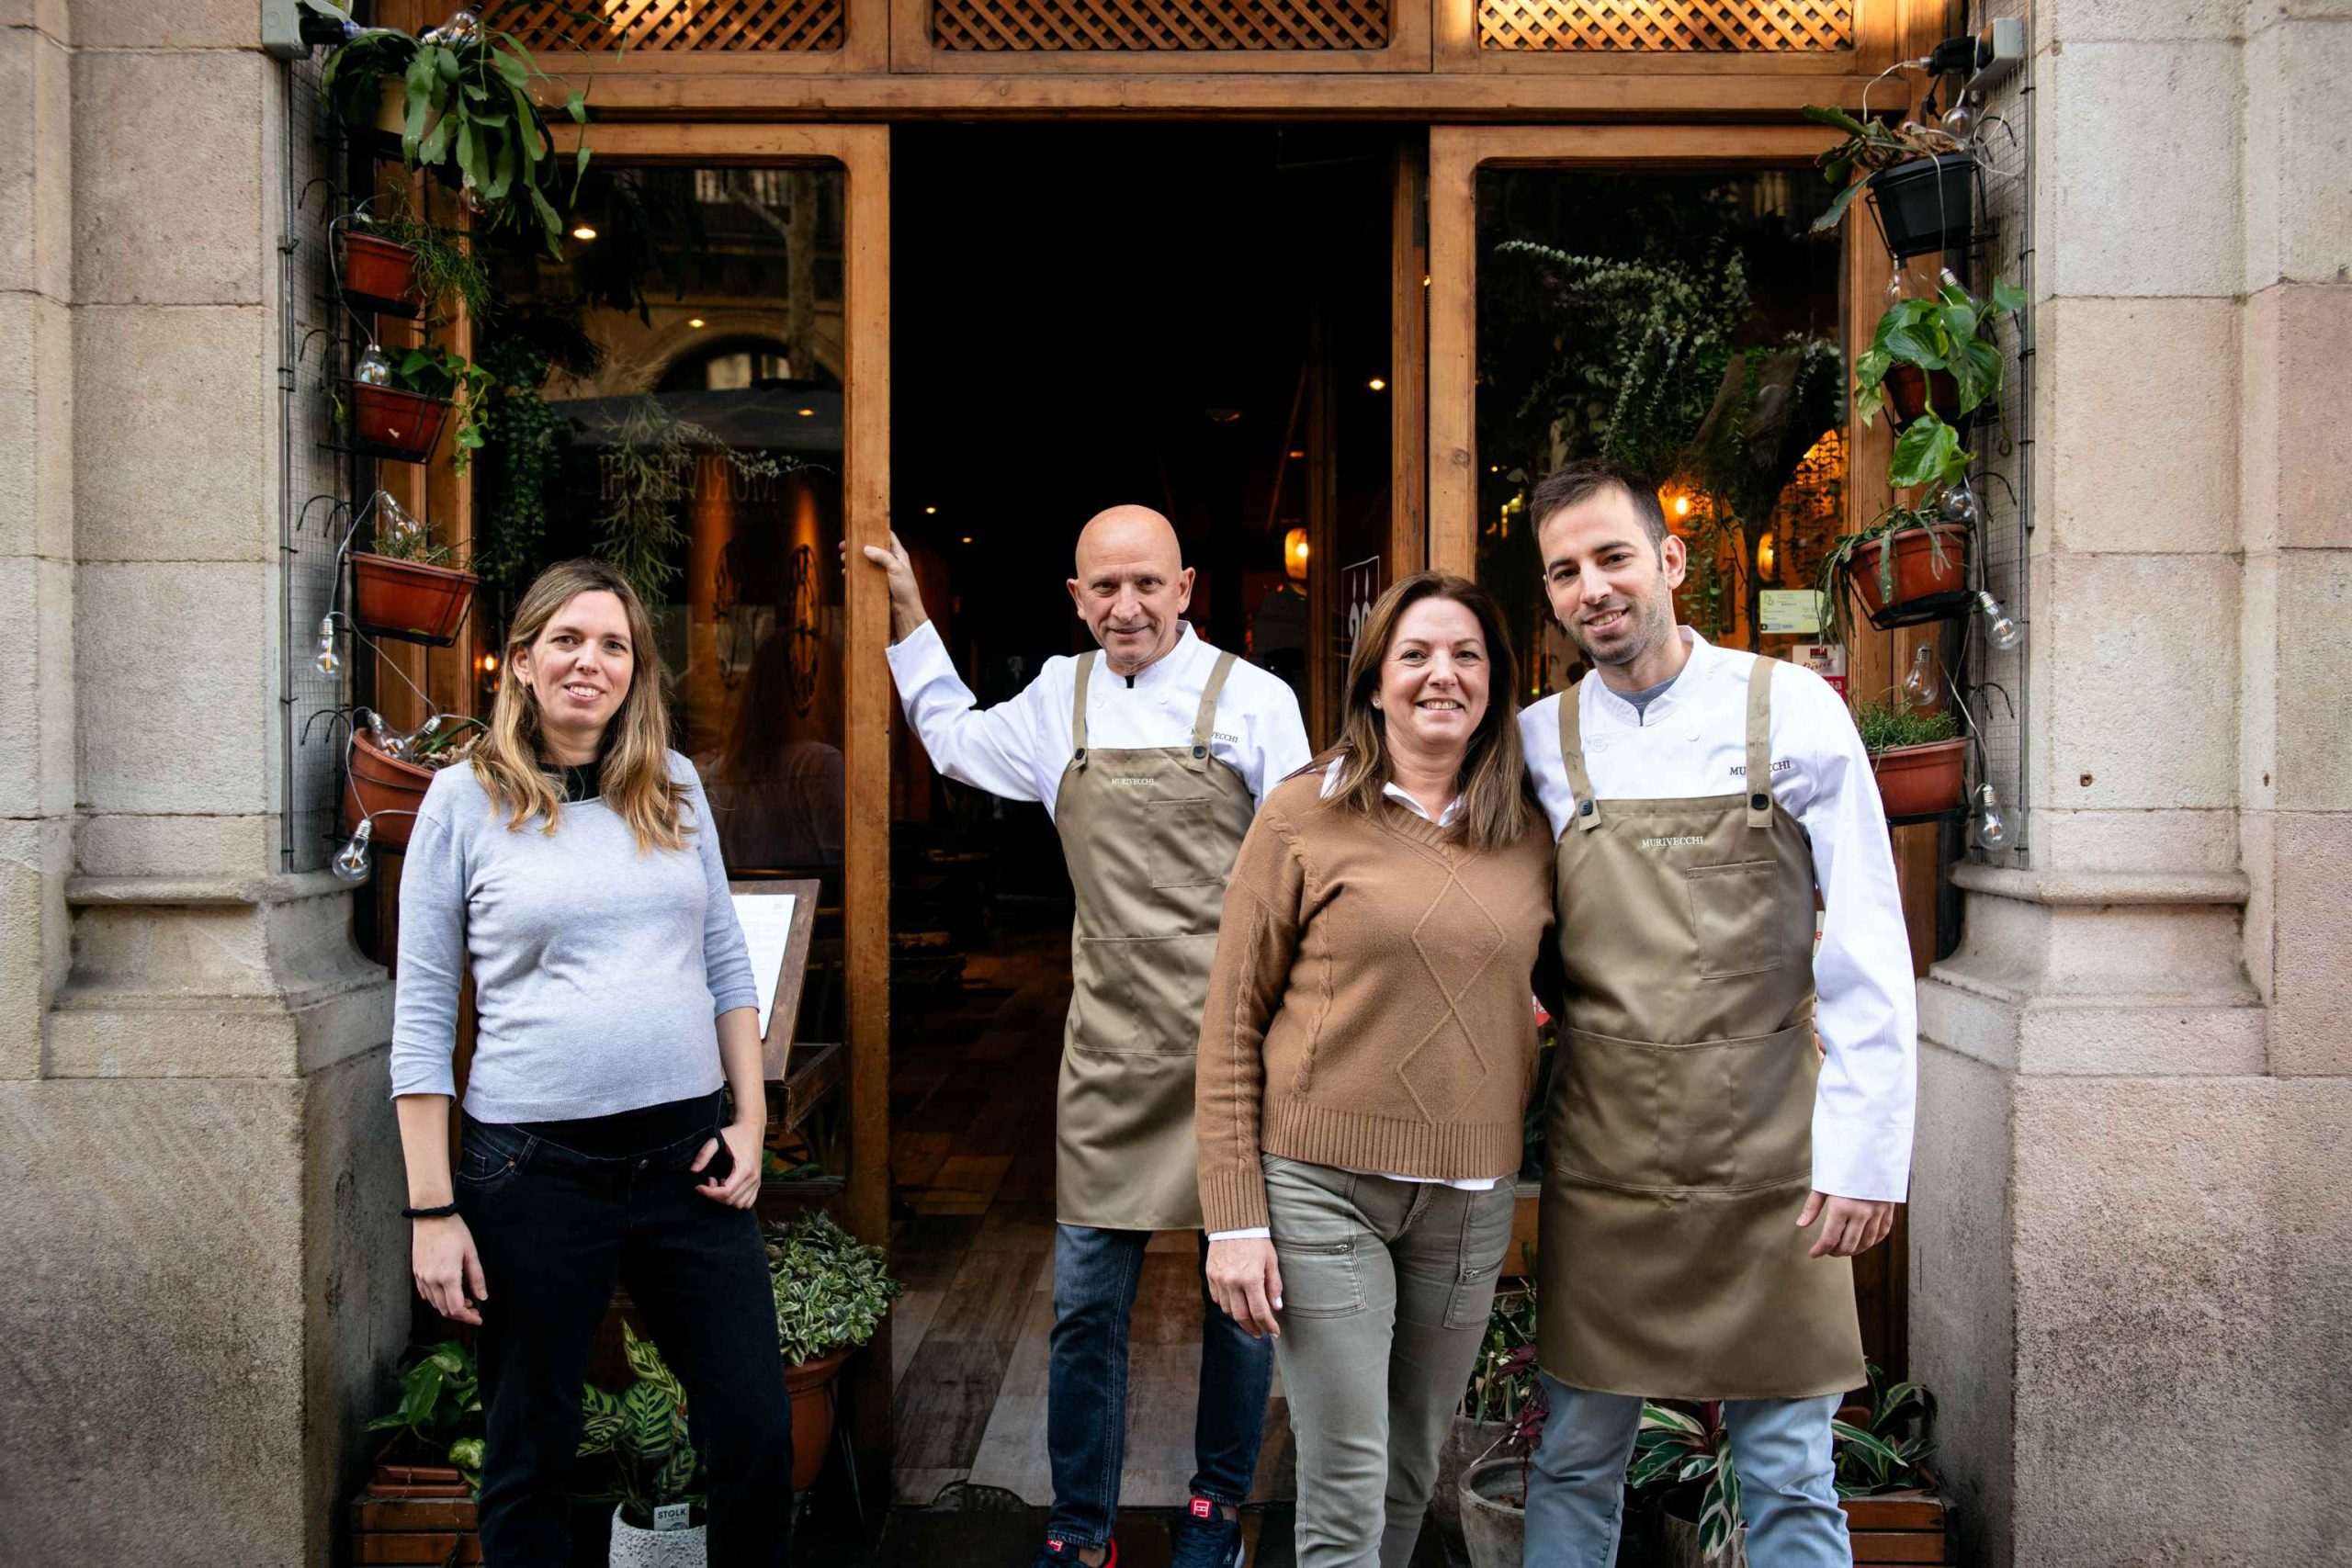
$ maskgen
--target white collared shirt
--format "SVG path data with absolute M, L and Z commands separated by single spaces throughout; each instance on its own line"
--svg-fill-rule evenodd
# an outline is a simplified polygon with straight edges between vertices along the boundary
M 1888 829 L 1869 760 L 1843 699 L 1815 672 L 1778 660 L 1772 671 L 1770 747 L 1772 795 L 1807 833 L 1825 910 L 1815 957 L 1817 1030 L 1826 1051 L 1813 1117 L 1813 1187 L 1827 1195 L 1901 1201 L 1907 1194 L 1916 1092 L 1917 993 Z M 1686 626 L 1690 660 L 1672 685 L 1639 712 L 1596 679 L 1582 682 L 1579 716 L 1586 765 L 1595 792 L 1602 800 L 1699 797 L 1739 793 L 1745 778 L 1747 689 L 1754 655 L 1715 648 Z M 1576 805 L 1562 757 L 1557 694 L 1524 708 L 1520 720 L 1528 766 L 1555 835 L 1566 829 Z
M 1384 1179 L 1420 1185 L 1442 1185 L 1464 1191 L 1489 1191 L 1498 1185 L 1499 1178 L 1447 1179 L 1397 1175 L 1393 1173 L 1359 1171 L 1342 1167 L 1351 1174 L 1374 1176 Z M 1384 795 L 1426 820 L 1434 820 L 1440 827 L 1450 826 L 1457 818 L 1463 803 L 1459 795 L 1447 804 L 1441 815 L 1432 819 L 1421 802 L 1391 781 L 1384 784 Z M 1209 1241 L 1234 1239 L 1270 1239 L 1270 1227 L 1260 1226 L 1210 1233 Z M 1335 758 L 1324 772 L 1321 793 L 1327 799 L 1337 787 L 1343 760 Z
M 1078 660 L 1068 655 L 1048 660 L 1036 678 L 1010 700 L 982 710 L 958 674 L 933 624 L 929 622 L 887 650 L 907 716 L 936 768 L 951 778 L 1005 798 L 1043 803 L 1050 814 L 1074 749 L 1071 721 Z M 1099 664 L 1090 678 L 1087 717 L 1090 748 L 1156 749 L 1189 746 L 1201 699 L 1219 652 L 1185 624 L 1175 648 L 1130 680 Z M 1246 660 L 1237 660 L 1218 696 L 1210 754 L 1236 771 L 1260 805 L 1267 789 L 1308 762 L 1311 754 L 1295 697 L 1287 683 Z

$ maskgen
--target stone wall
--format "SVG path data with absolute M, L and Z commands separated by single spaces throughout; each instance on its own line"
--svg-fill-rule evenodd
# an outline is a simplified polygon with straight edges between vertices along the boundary
M 0 6 L 0 665 L 19 672 L 0 692 L 0 1325 L 11 1390 L 0 1432 L 0 1557 L 15 1564 L 328 1564 L 366 1408 L 382 1398 L 409 1323 L 400 1163 L 383 1078 L 389 987 L 349 943 L 349 895 L 329 877 L 281 875 L 277 816 L 278 259 L 283 68 L 258 52 L 253 0 L 8 0 Z
M 2345 879 L 2352 865 L 2352 731 L 2341 644 L 2352 574 L 2352 479 L 2327 367 L 2352 349 L 2352 115 L 2335 84 L 2352 62 L 2352 10 L 2337 0 L 2223 4 L 2052 0 L 2034 17 L 2037 438 L 2029 800 L 2034 813 L 2031 870 L 1965 869 L 1967 939 L 1922 988 L 1923 1109 L 1913 1229 L 1913 1370 L 1942 1393 L 1944 1461 L 1962 1506 L 1968 1561 L 1990 1565 L 2335 1561 L 2352 1548 L 2325 1479 L 2352 1460 L 2343 1411 L 2352 1404 L 2352 1269 L 2342 1258 L 2352 1182 L 2341 1157 L 2352 1113 Z

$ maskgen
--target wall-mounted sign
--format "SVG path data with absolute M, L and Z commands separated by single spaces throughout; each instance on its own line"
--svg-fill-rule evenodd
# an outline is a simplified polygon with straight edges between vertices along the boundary
M 1766 635 L 1816 635 L 1822 630 L 1825 609 L 1825 596 L 1815 591 L 1767 589 L 1759 593 L 1760 632 Z

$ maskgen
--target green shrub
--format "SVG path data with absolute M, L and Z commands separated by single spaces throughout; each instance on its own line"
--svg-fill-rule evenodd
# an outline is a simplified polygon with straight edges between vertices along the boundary
M 787 1362 L 803 1363 L 843 1348 L 863 1345 L 872 1337 L 902 1286 L 888 1274 L 883 1248 L 861 1244 L 823 1213 L 811 1211 L 788 1226 L 770 1226 L 767 1247 L 780 1345 Z
M 1856 722 L 1867 750 L 1872 754 L 1898 748 L 1951 740 L 1959 735 L 1957 718 L 1947 710 L 1914 711 L 1896 702 L 1874 701 L 1862 704 L 1856 715 Z

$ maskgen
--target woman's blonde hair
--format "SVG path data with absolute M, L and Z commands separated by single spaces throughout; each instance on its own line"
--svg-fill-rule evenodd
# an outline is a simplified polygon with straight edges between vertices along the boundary
M 472 748 L 471 760 L 479 780 L 512 831 L 542 816 L 545 833 L 555 833 L 562 805 L 561 795 L 543 769 L 539 707 L 529 683 L 516 674 L 518 656 L 527 655 L 548 624 L 580 593 L 611 592 L 623 606 L 631 644 L 632 673 L 629 688 L 604 733 L 600 781 L 602 800 L 629 825 L 639 850 L 679 850 L 685 840 L 681 808 L 688 790 L 670 777 L 665 673 L 650 616 L 637 592 L 618 570 L 601 559 L 577 558 L 550 565 L 526 589 L 514 614 L 504 649 L 505 671 L 486 731 Z
M 1374 705 L 1383 666 L 1403 615 L 1412 605 L 1433 597 L 1461 604 L 1476 617 L 1487 649 L 1490 672 L 1487 709 L 1469 741 L 1458 783 L 1460 805 L 1453 830 L 1473 851 L 1491 851 L 1516 842 L 1535 820 L 1518 728 L 1516 662 L 1498 608 L 1490 595 L 1465 578 L 1429 570 L 1399 581 L 1374 601 L 1356 638 L 1348 669 L 1339 739 L 1311 766 L 1326 770 L 1335 759 L 1341 766 L 1327 803 L 1369 814 L 1381 810 L 1392 772 L 1382 711 Z

